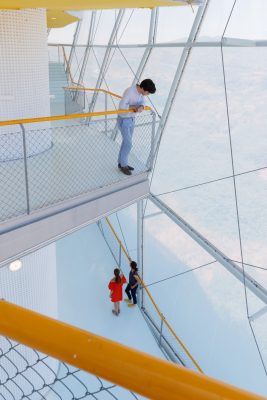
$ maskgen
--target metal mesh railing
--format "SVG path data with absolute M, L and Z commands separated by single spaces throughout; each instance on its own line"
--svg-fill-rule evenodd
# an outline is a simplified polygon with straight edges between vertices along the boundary
M 124 400 L 145 399 L 143 397 L 98 377 L 80 370 L 65 363 L 61 362 L 21 344 L 15 342 L 6 337 L 0 336 L 0 399 L 5 400 L 37 400 L 41 399 L 66 400 L 98 399 L 103 400 L 113 399 Z
M 9 129 L 4 135 L 0 135 L 1 146 L 0 173 L 0 221 L 35 211 L 90 192 L 94 190 L 129 178 L 121 173 L 117 167 L 117 160 L 121 142 L 121 136 L 117 131 L 117 117 L 107 118 L 95 119 L 91 117 L 89 121 L 82 123 L 69 119 L 59 126 L 48 127 L 43 125 L 38 129 L 32 129 L 33 123 L 30 127 L 26 124 L 6 126 L 0 129 Z M 136 126 L 129 161 L 135 168 L 135 175 L 149 170 L 150 164 L 154 130 L 154 115 L 150 112 L 144 112 L 136 117 Z
M 77 113 L 81 113 L 85 111 L 86 101 L 86 97 L 85 92 L 84 90 L 72 89 L 64 88 L 64 93 L 65 111 L 65 115 L 67 115 Z
M 198 371 L 202 372 L 202 370 L 176 334 L 157 306 L 153 298 L 140 277 L 141 287 L 138 296 L 138 303 L 150 327 L 153 334 L 162 350 L 168 358 L 183 365 Z M 97 223 L 117 264 L 126 276 L 128 275 L 130 258 L 108 218 Z

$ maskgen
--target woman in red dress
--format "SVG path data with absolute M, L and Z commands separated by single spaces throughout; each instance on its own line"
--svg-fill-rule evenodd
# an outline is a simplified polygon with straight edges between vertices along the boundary
M 114 277 L 110 282 L 108 286 L 110 290 L 110 296 L 111 300 L 114 304 L 114 310 L 113 308 L 112 312 L 114 315 L 118 316 L 120 312 L 120 302 L 122 299 L 122 287 L 126 282 L 126 280 L 123 274 L 121 274 L 119 269 L 115 267 L 114 272 Z

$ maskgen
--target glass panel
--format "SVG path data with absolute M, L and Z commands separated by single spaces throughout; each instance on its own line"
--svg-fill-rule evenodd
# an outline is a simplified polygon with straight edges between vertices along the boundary
M 57 43 L 68 44 L 72 44 L 73 40 L 73 36 L 76 28 L 77 23 L 73 23 L 62 28 L 59 28 L 51 29 L 49 33 L 48 39 L 48 43 Z
M 230 121 L 231 134 L 233 149 L 235 172 L 238 173 L 259 168 L 265 167 L 266 163 L 266 150 L 265 146 L 266 142 L 267 117 L 266 108 L 267 95 L 266 86 L 266 67 L 267 57 L 266 48 L 225 48 L 224 46 L 223 50 L 225 69 Z
M 160 193 L 175 190 L 221 178 L 231 175 L 231 164 L 227 126 L 220 50 L 216 48 L 208 48 L 204 49 L 193 49 L 180 85 L 161 143 L 151 189 L 152 193 Z M 171 60 L 173 69 L 176 67 L 172 56 Z M 157 92 L 153 100 L 157 102 Z M 159 74 L 158 78 L 160 83 L 162 79 Z
M 159 15 L 157 31 L 157 42 L 184 41 L 186 40 L 190 32 L 192 24 L 195 18 L 196 12 L 193 12 L 191 7 L 187 6 L 183 7 L 163 7 L 159 8 Z
M 148 39 L 150 23 L 151 10 L 147 9 L 142 9 L 130 9 L 126 10 L 121 26 L 118 32 L 116 43 L 123 44 L 147 43 Z
M 164 108 L 169 92 L 176 69 L 180 59 L 180 56 L 182 52 L 182 48 L 154 48 L 149 59 L 143 74 L 142 75 L 140 80 L 150 78 L 154 81 L 157 89 L 157 92 L 147 98 L 147 105 L 152 106 L 152 109 L 154 105 L 160 114 L 161 114 Z M 152 105 L 150 102 L 151 99 Z
M 94 44 L 107 44 L 110 38 L 111 33 L 114 25 L 115 19 L 115 11 L 113 10 L 99 10 L 97 12 L 95 25 Z
M 233 0 L 223 0 L 225 1 L 217 0 L 210 0 L 208 8 L 201 27 L 197 40 L 200 41 L 216 41 L 220 40 L 224 30 L 232 8 L 233 4 Z
M 111 50 L 111 57 L 108 65 L 108 69 L 105 78 L 107 84 L 103 85 L 104 88 L 108 88 L 112 91 L 120 95 L 122 95 L 126 88 L 131 86 L 138 68 L 140 62 L 144 51 L 144 49 L 131 48 L 127 49 L 126 48 Z
M 149 218 L 145 224 L 144 280 L 159 308 L 176 333 L 193 356 L 207 374 L 235 385 L 263 394 L 266 390 L 266 380 L 264 370 L 247 320 L 244 297 L 244 286 L 217 262 L 213 263 L 211 257 L 206 253 L 171 221 L 165 215 L 154 218 Z M 266 341 L 263 331 L 263 325 L 261 325 L 261 334 L 258 339 L 262 347 Z M 205 266 L 201 265 L 211 262 L 211 264 Z M 239 362 L 242 353 L 242 363 Z M 250 372 L 253 364 L 253 374 Z
M 266 26 L 266 21 L 265 16 L 267 12 L 267 6 L 266 1 L 262 0 L 238 0 L 235 6 L 230 20 L 225 33 L 225 37 L 248 39 L 252 40 L 255 39 L 266 39 L 267 35 Z
M 225 34 L 226 37 L 232 37 L 246 39 L 266 39 L 267 34 L 265 17 L 267 10 L 267 5 L 265 0 L 238 0 L 235 5 L 234 9 Z M 232 0 L 211 0 L 199 35 L 198 40 L 210 41 L 214 40 L 217 41 L 222 36 L 234 3 Z

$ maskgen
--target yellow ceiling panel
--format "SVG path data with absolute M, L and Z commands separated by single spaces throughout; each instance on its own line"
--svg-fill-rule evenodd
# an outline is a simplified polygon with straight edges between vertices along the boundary
M 151 8 L 163 6 L 179 6 L 187 4 L 187 0 L 177 1 L 151 0 L 75 0 L 7 0 L 0 0 L 0 9 L 13 9 L 36 8 L 43 8 L 51 10 L 79 10 L 102 9 L 127 8 Z
M 47 27 L 50 28 L 60 28 L 77 21 L 80 19 L 76 17 L 71 15 L 66 12 L 59 10 L 47 10 Z

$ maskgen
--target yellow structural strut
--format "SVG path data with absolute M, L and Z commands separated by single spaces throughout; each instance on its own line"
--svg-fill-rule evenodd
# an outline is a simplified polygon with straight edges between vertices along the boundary
M 83 370 L 105 379 L 154 400 L 235 400 L 263 400 L 264 398 L 236 388 L 182 367 L 132 349 L 96 335 L 25 309 L 0 299 L 0 334 Z
M 156 310 L 156 311 L 160 318 L 163 322 L 166 325 L 177 341 L 183 349 L 189 358 L 193 363 L 197 369 L 198 371 L 203 373 L 203 371 L 199 365 L 187 349 L 181 340 L 174 331 L 170 325 L 165 318 L 163 318 L 162 314 L 150 293 L 145 284 L 143 280 L 139 277 L 140 282 L 142 285 L 153 305 Z M 121 247 L 122 250 L 130 262 L 132 260 L 131 259 L 126 250 L 115 231 L 113 227 L 108 218 L 106 218 L 106 220 L 113 234 Z
M 12 120 L 0 121 L 0 126 L 16 125 L 21 124 L 34 123 L 52 121 L 63 120 L 74 119 L 90 117 L 95 117 L 109 115 L 114 115 L 132 112 L 134 112 L 133 108 L 128 110 L 116 110 L 86 113 L 74 114 L 64 115 L 54 116 L 50 116 L 35 118 L 20 119 Z M 151 108 L 147 106 L 145 106 L 144 110 L 148 111 L 152 109 Z

